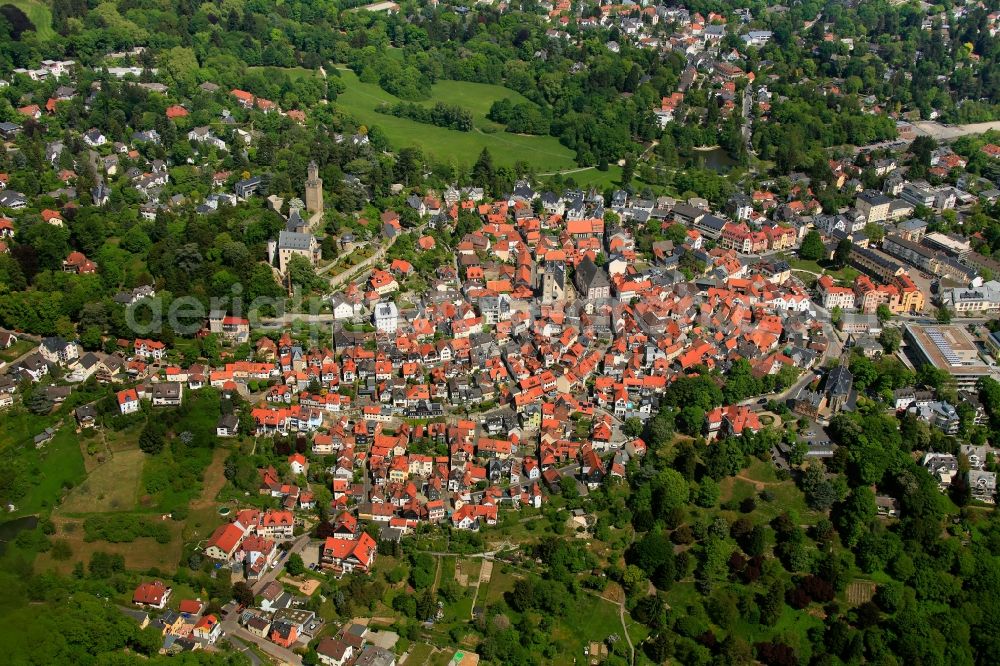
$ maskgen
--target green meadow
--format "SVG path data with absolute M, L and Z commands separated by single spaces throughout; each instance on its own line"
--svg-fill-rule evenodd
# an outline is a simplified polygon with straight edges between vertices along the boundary
M 35 27 L 35 31 L 39 39 L 46 40 L 55 36 L 55 32 L 52 27 L 52 14 L 50 8 L 45 4 L 39 0 L 4 0 L 0 5 L 11 5 L 21 10 L 27 17 Z
M 458 105 L 468 109 L 474 115 L 474 129 L 470 132 L 455 131 L 381 113 L 376 110 L 381 103 L 391 104 L 401 101 L 375 84 L 361 82 L 352 70 L 338 69 L 337 73 L 347 89 L 336 100 L 337 106 L 368 126 L 380 126 L 394 148 L 416 146 L 435 158 L 467 166 L 473 164 L 484 147 L 488 148 L 496 164 L 511 165 L 520 160 L 528 161 L 539 173 L 575 168 L 574 155 L 554 137 L 517 135 L 505 132 L 502 126 L 487 119 L 486 115 L 494 101 L 508 97 L 514 103 L 529 101 L 518 93 L 502 86 L 456 81 L 441 81 L 433 85 L 431 98 L 424 103 L 429 105 L 439 102 Z

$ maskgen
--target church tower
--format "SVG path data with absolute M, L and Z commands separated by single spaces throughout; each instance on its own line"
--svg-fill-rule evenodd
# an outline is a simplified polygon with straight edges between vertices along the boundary
M 318 174 L 318 165 L 312 160 L 308 166 L 308 177 L 305 183 L 305 188 L 306 210 L 310 213 L 322 213 L 323 209 L 323 203 L 322 180 Z

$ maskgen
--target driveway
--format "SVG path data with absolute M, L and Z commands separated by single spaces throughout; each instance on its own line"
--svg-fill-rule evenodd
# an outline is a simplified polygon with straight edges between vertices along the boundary
M 280 563 L 271 569 L 262 576 L 253 587 L 254 593 L 259 594 L 266 585 L 277 578 L 284 568 L 284 564 L 289 556 L 294 553 L 300 554 L 310 541 L 309 535 L 305 534 L 297 538 L 286 556 L 280 562 Z

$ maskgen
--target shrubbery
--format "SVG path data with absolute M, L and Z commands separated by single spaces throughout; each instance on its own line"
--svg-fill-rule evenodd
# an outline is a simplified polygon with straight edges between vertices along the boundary
M 152 537 L 159 543 L 168 543 L 171 539 L 171 534 L 165 524 L 154 522 L 148 518 L 127 514 L 110 514 L 108 515 L 97 515 L 89 517 L 84 521 L 85 541 L 91 542 L 101 540 L 111 543 L 129 543 L 141 537 Z
M 513 104 L 509 99 L 505 98 L 493 103 L 488 116 L 492 121 L 506 125 L 507 132 L 537 135 L 545 135 L 549 134 L 552 119 L 536 105 L 528 103 Z
M 438 102 L 432 108 L 415 103 L 401 102 L 391 106 L 383 105 L 378 108 L 380 112 L 426 124 L 430 124 L 443 128 L 466 132 L 471 131 L 473 127 L 473 120 L 471 112 L 459 106 Z

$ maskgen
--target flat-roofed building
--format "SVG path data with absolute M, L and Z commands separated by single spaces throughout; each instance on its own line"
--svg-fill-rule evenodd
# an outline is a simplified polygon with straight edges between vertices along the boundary
M 922 239 L 921 243 L 930 248 L 942 251 L 954 257 L 959 258 L 963 257 L 971 251 L 971 245 L 969 241 L 963 238 L 938 232 L 927 233 Z
M 908 322 L 905 326 L 905 339 L 916 364 L 929 363 L 938 369 L 947 372 L 955 381 L 958 389 L 973 389 L 981 377 L 997 378 L 1000 373 L 981 359 L 979 350 L 973 338 L 961 325 L 948 325 L 924 326 Z

